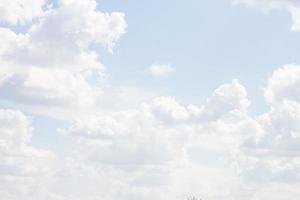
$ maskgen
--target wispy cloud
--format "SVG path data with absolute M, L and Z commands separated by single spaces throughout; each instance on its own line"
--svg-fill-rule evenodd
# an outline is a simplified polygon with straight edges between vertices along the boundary
M 154 76 L 160 77 L 165 76 L 167 76 L 175 72 L 177 70 L 170 64 L 154 64 L 150 66 L 146 71 L 148 73 Z

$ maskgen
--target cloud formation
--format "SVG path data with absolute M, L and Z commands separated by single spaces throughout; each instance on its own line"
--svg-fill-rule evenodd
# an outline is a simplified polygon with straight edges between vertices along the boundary
M 282 8 L 286 10 L 290 13 L 292 20 L 292 25 L 291 30 L 297 32 L 299 32 L 300 30 L 300 3 L 295 0 L 233 0 L 234 3 L 241 3 L 252 6 L 256 6 L 261 8 L 269 10 L 276 9 L 282 9 Z
M 166 191 L 170 192 L 175 188 L 181 188 L 176 190 L 174 198 L 183 197 L 191 193 L 192 187 L 202 191 L 201 195 L 210 199 L 217 199 L 221 197 L 224 199 L 241 198 L 246 195 L 248 199 L 259 199 L 268 198 L 283 199 L 288 195 L 295 199 L 298 195 L 297 188 L 300 183 L 298 178 L 299 164 L 298 134 L 300 130 L 298 125 L 299 119 L 299 100 L 272 102 L 270 111 L 256 117 L 250 116 L 247 111 L 250 103 L 245 89 L 236 79 L 230 83 L 225 84 L 216 89 L 205 105 L 200 106 L 192 105 L 182 105 L 171 97 L 158 97 L 147 103 L 142 104 L 138 110 L 117 112 L 104 116 L 91 116 L 86 119 L 80 119 L 65 131 L 78 138 L 82 145 L 81 153 L 86 161 L 98 165 L 112 166 L 127 173 L 132 172 L 144 172 L 143 177 L 147 175 L 157 177 L 146 170 L 150 166 L 158 171 L 160 177 L 165 177 L 158 181 L 160 189 L 167 185 Z M 272 82 L 280 83 L 280 75 L 289 74 L 290 69 L 299 69 L 298 66 L 284 66 L 274 72 L 268 81 L 267 89 L 265 91 L 267 97 L 269 93 L 275 93 L 278 87 L 272 88 Z M 227 180 L 226 191 L 210 191 L 204 186 L 208 184 L 218 188 L 218 183 L 222 183 Z M 146 186 L 152 191 L 156 191 L 147 178 L 146 182 L 137 182 Z M 270 187 L 271 189 L 258 189 L 260 184 Z M 286 195 L 276 195 L 272 193 L 279 190 Z M 129 189 L 136 186 L 128 183 Z M 161 195 L 155 198 L 162 199 L 165 197 Z M 231 174 L 229 178 L 222 174 Z M 247 191 L 255 191 L 248 195 Z M 184 188 L 186 183 L 190 188 Z M 211 174 L 220 174 L 215 177 Z M 284 88 L 284 82 L 280 85 Z M 173 181 L 179 179 L 179 182 Z M 168 169 L 167 173 L 164 169 Z
M 68 106 L 71 110 L 80 107 L 86 109 L 94 104 L 97 100 L 97 96 L 101 91 L 101 83 L 105 76 L 105 68 L 99 59 L 97 54 L 91 47 L 91 45 L 99 44 L 112 51 L 114 44 L 125 31 L 126 27 L 126 23 L 124 19 L 124 14 L 116 12 L 110 14 L 101 12 L 96 10 L 96 1 L 92 0 L 82 2 L 76 1 L 59 1 L 58 7 L 48 9 L 43 11 L 43 14 L 32 23 L 27 32 L 21 33 L 16 33 L 12 30 L 7 28 L 1 28 L 0 31 L 2 47 L 0 50 L 1 63 L 0 76 L 0 87 L 3 92 L 2 97 L 18 103 L 27 104 L 34 104 L 47 107 Z M 32 1 L 36 6 L 37 2 Z
M 113 92 L 103 87 L 106 70 L 93 46 L 100 45 L 110 52 L 116 43 L 126 30 L 125 14 L 119 12 L 105 13 L 98 10 L 96 1 L 59 0 L 55 6 L 48 2 L 36 0 L 27 2 L 26 7 L 19 1 L 0 1 L 0 20 L 13 26 L 26 23 L 29 29 L 16 33 L 13 28 L 0 28 L 0 104 L 0 197 L 10 200 L 24 199 L 29 200 L 83 200 L 143 199 L 148 200 L 183 199 L 192 194 L 211 200 L 247 199 L 252 200 L 269 199 L 282 200 L 299 198 L 300 174 L 300 92 L 300 67 L 293 64 L 282 66 L 271 74 L 266 83 L 264 95 L 270 110 L 257 116 L 250 115 L 248 110 L 251 103 L 248 97 L 246 88 L 236 79 L 222 85 L 215 89 L 205 103 L 197 105 L 181 103 L 176 97 L 143 94 L 137 90 L 122 89 L 118 88 Z M 267 6 L 271 8 L 281 6 L 291 9 L 298 6 L 291 1 L 249 1 L 243 3 Z M 175 71 L 170 65 L 161 64 L 151 66 L 148 72 L 155 76 L 163 76 Z M 47 132 L 46 140 L 56 140 L 55 147 L 40 148 L 39 143 L 34 140 L 34 136 L 42 136 Z M 46 119 L 45 129 L 37 128 L 34 124 Z M 116 106 L 116 109 L 107 109 L 108 105 L 119 105 L 124 104 L 140 104 L 133 106 Z M 71 114 L 64 117 L 60 117 L 68 110 Z M 50 118 L 47 112 L 54 107 Z M 52 128 L 52 123 L 58 126 Z

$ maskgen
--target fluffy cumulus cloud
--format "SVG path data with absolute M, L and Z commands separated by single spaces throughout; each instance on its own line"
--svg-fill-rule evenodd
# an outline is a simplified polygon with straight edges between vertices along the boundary
M 245 173 L 246 177 L 271 181 L 273 180 L 283 182 L 288 182 L 299 183 L 299 147 L 299 119 L 299 111 L 300 105 L 299 96 L 297 92 L 299 85 L 296 80 L 300 78 L 300 76 L 295 72 L 299 70 L 299 66 L 289 65 L 276 70 L 269 79 L 265 92 L 266 99 L 270 102 L 271 110 L 267 113 L 258 117 L 258 121 L 262 129 L 262 134 L 258 137 L 251 137 L 246 139 L 243 144 L 241 150 L 243 152 L 242 161 L 242 165 L 250 165 L 245 168 Z
M 221 86 L 215 90 L 204 105 L 183 105 L 172 97 L 158 97 L 144 103 L 137 109 L 119 111 L 79 118 L 69 128 L 62 130 L 66 134 L 75 136 L 80 147 L 76 154 L 81 162 L 86 163 L 96 169 L 113 169 L 118 171 L 122 184 L 122 188 L 127 188 L 125 193 L 118 193 L 125 198 L 162 199 L 169 197 L 176 199 L 184 198 L 190 194 L 195 194 L 210 199 L 230 199 L 234 198 L 259 199 L 271 198 L 281 200 L 287 197 L 294 199 L 300 196 L 298 189 L 300 185 L 299 172 L 299 138 L 300 103 L 295 92 L 291 97 L 289 92 L 290 88 L 297 88 L 299 66 L 289 65 L 276 70 L 268 79 L 265 91 L 266 100 L 270 103 L 270 111 L 255 117 L 250 116 L 247 111 L 250 103 L 247 97 L 246 89 L 236 80 Z M 115 182 L 111 181 L 111 187 L 118 187 Z M 110 197 L 115 197 L 116 193 L 112 192 Z M 218 191 L 214 188 L 223 188 Z M 278 86 L 274 87 L 275 82 Z
M 53 160 L 55 156 L 51 152 L 34 148 L 30 143 L 32 128 L 28 119 L 20 111 L 2 110 L 0 114 L 1 128 L 1 141 L 5 148 L 2 165 L 3 182 L 6 186 L 2 193 L 13 200 L 23 196 L 27 198 L 50 199 L 96 199 L 100 197 L 104 199 L 113 199 L 121 197 L 125 199 L 164 199 L 170 197 L 176 199 L 184 198 L 192 193 L 211 199 L 230 199 L 235 198 L 262 199 L 266 198 L 285 199 L 287 194 L 291 198 L 299 197 L 298 187 L 300 183 L 299 174 L 299 133 L 300 105 L 297 99 L 272 103 L 270 111 L 256 117 L 249 116 L 247 110 L 249 103 L 245 89 L 236 79 L 230 83 L 225 84 L 216 89 L 205 105 L 184 105 L 180 103 L 173 97 L 158 97 L 142 104 L 136 109 L 111 112 L 103 114 L 95 114 L 85 117 L 78 117 L 70 127 L 61 130 L 62 134 L 66 134 L 70 137 L 75 137 L 74 147 L 70 154 L 60 160 Z M 280 80 L 278 72 L 282 75 L 289 72 L 290 68 L 283 67 L 273 73 L 268 82 L 266 92 L 277 92 L 269 85 L 276 79 Z M 21 179 L 26 187 L 19 186 L 17 181 L 25 176 L 31 181 Z M 33 189 L 38 185 L 39 193 Z M 6 179 L 11 176 L 19 178 Z M 213 188 L 224 188 L 217 191 Z M 260 187 L 261 183 L 268 187 Z M 12 157 L 17 153 L 19 157 Z M 274 195 L 277 191 L 281 195 Z M 13 143 L 14 148 L 10 147 Z
M 220 174 L 227 173 L 234 173 L 234 168 L 228 167 L 222 168 L 231 161 L 223 159 L 230 157 L 239 143 L 239 138 L 249 134 L 245 131 L 249 125 L 256 132 L 256 122 L 250 118 L 244 115 L 244 107 L 234 106 L 219 112 L 211 118 L 206 118 L 211 102 L 200 107 L 193 105 L 184 106 L 171 97 L 157 97 L 151 101 L 143 104 L 138 109 L 112 113 L 105 115 L 94 115 L 78 120 L 63 132 L 77 137 L 80 146 L 77 155 L 81 161 L 97 168 L 112 168 L 121 174 L 123 188 L 127 188 L 127 192 L 118 195 L 126 195 L 122 198 L 145 199 L 184 198 L 190 194 L 198 191 L 192 188 L 198 188 L 205 197 L 216 198 L 225 190 L 218 192 L 207 191 L 206 183 L 210 183 L 219 187 L 214 181 L 223 184 L 229 176 Z M 228 99 L 228 104 L 232 104 L 239 95 L 239 90 L 234 87 L 242 87 L 235 80 L 233 83 L 224 85 L 219 88 L 211 99 L 216 98 L 221 101 Z M 237 94 L 231 99 L 220 91 L 226 90 L 232 88 L 231 94 Z M 211 177 L 205 173 L 216 173 L 220 175 Z M 241 102 L 245 101 L 246 96 L 242 96 Z M 232 184 L 226 189 L 233 189 Z
M 300 96 L 299 85 L 300 81 L 299 77 L 300 73 L 299 66 L 295 65 L 285 65 L 285 66 L 273 72 L 272 76 L 270 78 L 267 83 L 267 87 L 265 89 L 265 96 L 268 102 L 272 104 L 280 103 L 286 101 L 291 101 L 296 102 L 300 101 Z
M 116 12 L 112 13 L 104 13 L 96 10 L 96 1 L 92 0 L 86 1 L 59 1 L 57 7 L 44 10 L 41 16 L 36 16 L 35 21 L 31 24 L 26 32 L 16 33 L 12 30 L 7 28 L 0 28 L 1 42 L 3 44 L 0 50 L 1 64 L 0 79 L 0 87 L 3 92 L 1 95 L 5 98 L 21 103 L 28 102 L 34 104 L 39 104 L 42 106 L 73 105 L 73 109 L 80 107 L 85 108 L 94 104 L 101 89 L 101 84 L 105 76 L 105 68 L 91 46 L 97 44 L 101 45 L 105 48 L 112 50 L 114 44 L 125 31 L 126 25 L 124 18 L 124 14 Z M 8 9 L 11 1 L 3 2 L 3 6 Z M 36 7 L 39 3 L 32 1 Z M 27 18 L 21 15 L 22 19 L 26 20 Z M 14 10 L 9 11 L 14 13 Z
M 203 104 L 183 104 L 175 97 L 144 94 L 137 90 L 114 88 L 113 92 L 104 87 L 106 73 L 97 53 L 94 49 L 94 45 L 102 45 L 107 51 L 112 51 L 115 44 L 126 30 L 125 15 L 119 12 L 107 13 L 99 11 L 95 0 L 78 1 L 74 0 L 59 0 L 55 6 L 47 1 L 0 1 L 0 18 L 3 23 L 20 26 L 26 25 L 26 30 L 16 33 L 13 28 L 0 28 L 0 169 L 0 197 L 10 200 L 24 199 L 29 200 L 110 200 L 117 199 L 132 200 L 143 199 L 147 200 L 180 199 L 193 195 L 212 200 L 248 199 L 253 200 L 271 199 L 280 200 L 299 198 L 300 176 L 300 67 L 296 65 L 286 65 L 274 71 L 267 80 L 264 90 L 264 95 L 270 110 L 257 116 L 251 116 L 248 112 L 250 104 L 245 87 L 236 79 L 217 87 Z M 273 7 L 286 6 L 289 10 L 298 6 L 291 1 L 249 1 L 243 3 Z M 149 72 L 157 76 L 165 75 L 174 71 L 171 65 L 156 65 L 151 67 Z M 108 105 L 114 105 L 115 109 L 107 109 Z M 55 108 L 49 117 L 49 108 Z M 65 112 L 72 114 L 60 117 Z
M 267 10 L 274 9 L 281 9 L 281 8 L 285 9 L 290 13 L 293 23 L 291 29 L 293 31 L 299 32 L 300 30 L 300 5 L 298 1 L 294 0 L 233 0 L 233 2 L 237 3 L 241 3 L 252 6 L 257 6 Z
M 116 170 L 121 171 L 124 177 L 123 187 L 128 188 L 127 195 L 134 191 L 132 198 L 142 198 L 149 199 L 153 198 L 162 199 L 170 197 L 177 199 L 184 198 L 192 193 L 198 194 L 200 190 L 202 196 L 211 199 L 217 199 L 221 197 L 227 199 L 237 196 L 239 180 L 235 164 L 243 171 L 242 161 L 235 163 L 236 156 L 244 156 L 238 149 L 245 139 L 252 136 L 256 138 L 264 134 L 263 129 L 258 121 L 247 115 L 247 109 L 249 102 L 245 89 L 236 79 L 230 83 L 225 84 L 216 89 L 205 105 L 200 106 L 192 105 L 182 105 L 172 97 L 158 97 L 148 102 L 143 103 L 138 109 L 115 112 L 104 115 L 95 115 L 84 118 L 79 118 L 68 128 L 64 132 L 77 138 L 80 145 L 77 155 L 85 162 L 97 168 L 112 167 Z M 209 186 L 217 188 L 224 184 L 228 185 L 222 191 L 209 190 Z

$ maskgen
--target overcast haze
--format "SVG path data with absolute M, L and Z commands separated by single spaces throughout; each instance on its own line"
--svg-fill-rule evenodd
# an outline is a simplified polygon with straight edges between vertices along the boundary
M 185 0 L 138 0 L 0 0 L 0 199 L 10 200 L 184 200 L 193 195 L 204 200 L 298 200 L 300 196 L 300 53 L 300 2 L 296 0 Z

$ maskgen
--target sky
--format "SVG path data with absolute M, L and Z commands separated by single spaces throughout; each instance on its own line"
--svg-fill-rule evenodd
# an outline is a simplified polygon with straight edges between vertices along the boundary
M 145 1 L 121 0 L 0 0 L 0 198 L 11 200 L 183 200 L 193 196 L 205 200 L 288 200 L 300 199 L 300 64 L 300 2 L 296 0 L 212 0 L 208 1 L 190 0 L 183 1 L 159 0 Z

